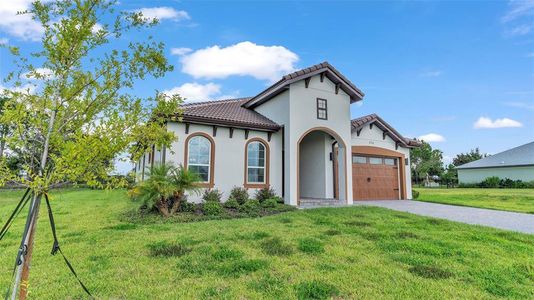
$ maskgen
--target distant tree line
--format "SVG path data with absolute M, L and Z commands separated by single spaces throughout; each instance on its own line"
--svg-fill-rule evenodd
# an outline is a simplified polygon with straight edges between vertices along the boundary
M 443 152 L 438 149 L 433 149 L 429 143 L 422 141 L 421 147 L 412 149 L 410 153 L 412 180 L 417 184 L 422 183 L 429 179 L 448 186 L 453 186 L 458 184 L 458 177 L 456 167 L 488 156 L 488 154 L 481 153 L 478 147 L 467 152 L 458 154 L 453 158 L 452 163 L 445 165 L 443 161 Z

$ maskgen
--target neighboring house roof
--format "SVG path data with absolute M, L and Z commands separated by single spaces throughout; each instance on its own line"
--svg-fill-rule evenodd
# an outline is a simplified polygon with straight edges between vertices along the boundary
M 389 136 L 395 141 L 401 143 L 403 146 L 412 148 L 421 146 L 420 142 L 414 139 L 409 139 L 404 137 L 390 125 L 381 118 L 376 114 L 369 114 L 371 115 L 364 116 L 351 120 L 351 131 L 358 131 L 364 126 L 369 124 L 373 124 L 380 128 L 383 132 Z
M 483 168 L 502 167 L 523 166 L 527 166 L 534 165 L 534 141 L 526 144 L 483 158 L 479 160 L 468 163 L 457 167 L 457 169 L 470 169 Z
M 351 103 L 362 100 L 364 96 L 364 93 L 332 66 L 327 61 L 319 64 L 300 70 L 284 76 L 277 82 L 259 94 L 255 96 L 243 105 L 248 108 L 252 108 L 265 102 L 287 89 L 290 84 L 322 73 L 330 80 L 337 85 L 350 96 Z
M 251 98 L 240 98 L 234 99 L 181 104 L 182 111 L 179 116 L 182 122 L 188 122 L 215 125 L 221 125 L 232 126 L 240 128 L 247 128 L 264 130 L 269 131 L 276 131 L 280 129 L 279 125 L 266 117 L 253 110 L 245 108 L 241 106 Z

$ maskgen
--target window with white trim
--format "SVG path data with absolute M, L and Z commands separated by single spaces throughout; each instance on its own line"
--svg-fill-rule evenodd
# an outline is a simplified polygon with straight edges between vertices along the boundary
M 203 136 L 195 136 L 190 138 L 188 142 L 188 159 L 187 164 L 188 170 L 198 174 L 202 182 L 210 182 L 211 154 L 212 156 L 211 149 L 212 147 L 211 142 L 209 139 Z
M 247 183 L 266 183 L 266 146 L 261 142 L 256 141 L 250 142 L 247 146 Z

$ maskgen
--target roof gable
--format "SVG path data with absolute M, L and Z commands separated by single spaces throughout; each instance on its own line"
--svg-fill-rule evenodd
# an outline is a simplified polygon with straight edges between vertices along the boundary
M 487 157 L 457 167 L 457 169 L 484 168 L 497 167 L 523 166 L 534 165 L 534 142 L 531 142 Z
M 340 87 L 343 91 L 349 95 L 352 103 L 362 100 L 365 94 L 359 89 L 336 69 L 327 62 L 324 62 L 319 64 L 306 68 L 284 76 L 283 78 L 245 103 L 243 106 L 247 108 L 253 108 L 267 101 L 287 89 L 290 84 L 316 75 L 321 74 Z
M 396 142 L 400 143 L 402 146 L 411 148 L 415 147 L 419 147 L 421 145 L 419 141 L 410 139 L 404 137 L 390 125 L 377 115 L 375 114 L 368 115 L 358 118 L 351 120 L 351 132 L 360 130 L 363 126 L 373 124 L 375 125 Z

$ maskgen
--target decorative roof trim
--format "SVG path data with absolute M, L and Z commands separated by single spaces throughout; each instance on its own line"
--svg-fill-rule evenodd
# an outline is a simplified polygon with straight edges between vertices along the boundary
M 352 103 L 362 100 L 365 94 L 359 89 L 336 69 L 327 62 L 325 62 L 306 68 L 284 76 L 283 78 L 254 97 L 244 104 L 243 107 L 249 108 L 253 108 L 269 100 L 273 97 L 287 89 L 290 84 L 322 73 L 333 82 L 340 85 L 341 89 L 349 95 Z

